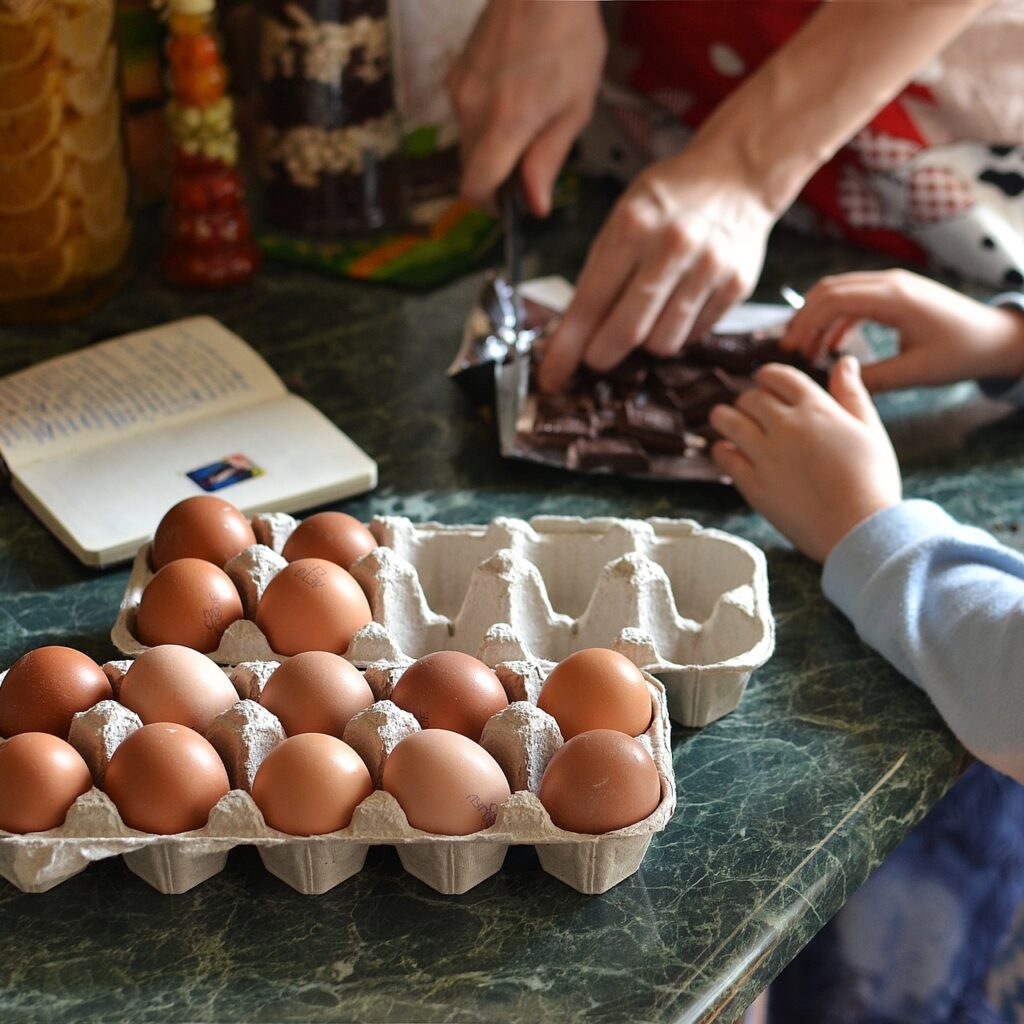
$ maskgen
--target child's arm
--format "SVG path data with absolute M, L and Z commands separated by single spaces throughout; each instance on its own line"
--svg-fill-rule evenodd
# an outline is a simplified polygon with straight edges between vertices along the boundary
M 794 317 L 781 344 L 810 358 L 839 344 L 846 329 L 855 319 L 870 319 L 896 327 L 900 334 L 900 351 L 896 356 L 863 368 L 863 381 L 871 392 L 925 385 L 937 385 L 972 379 L 1013 378 L 1024 376 L 1024 299 L 995 306 L 985 305 L 926 278 L 903 270 L 878 272 L 852 273 L 824 279 L 808 293 L 805 306 Z
M 839 544 L 825 563 L 822 582 L 825 595 L 854 623 L 861 638 L 927 692 L 941 715 L 965 746 L 984 762 L 1024 783 L 1024 556 L 998 544 L 987 532 L 959 524 L 932 502 L 909 501 L 882 511 L 860 525 Z
M 809 556 L 825 564 L 823 583 L 826 594 L 853 622 L 862 638 L 926 692 L 961 741 L 981 759 L 1024 783 L 1024 557 L 1000 546 L 984 532 L 957 524 L 931 502 L 902 502 L 899 471 L 889 440 L 857 372 L 857 362 L 847 357 L 839 362 L 827 393 L 794 368 L 771 364 L 757 373 L 757 387 L 741 395 L 734 407 L 717 406 L 710 419 L 726 440 L 715 445 L 714 458 L 749 501 Z

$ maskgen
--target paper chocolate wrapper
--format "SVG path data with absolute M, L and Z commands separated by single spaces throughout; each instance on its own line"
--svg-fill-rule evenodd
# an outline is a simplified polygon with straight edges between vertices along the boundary
M 538 421 L 538 401 L 531 389 L 531 347 L 534 356 L 571 302 L 575 288 L 564 278 L 553 276 L 523 282 L 516 293 L 521 311 L 522 339 L 514 343 L 499 323 L 494 295 L 501 292 L 509 300 L 510 287 L 499 275 L 489 277 L 477 303 L 466 318 L 459 348 L 446 372 L 482 400 L 494 403 L 501 455 L 585 475 L 614 476 L 670 482 L 678 480 L 731 483 L 710 457 L 708 439 L 688 428 L 681 431 L 679 450 L 666 452 L 646 446 L 623 457 L 620 466 L 610 452 L 594 466 L 581 465 L 572 446 L 550 445 L 533 433 Z M 794 310 L 788 305 L 745 302 L 733 308 L 710 330 L 713 335 L 758 335 L 764 338 L 780 338 Z M 855 355 L 863 363 L 875 361 L 874 352 L 858 321 L 845 332 L 839 352 Z M 587 438 L 587 445 L 608 445 L 610 438 L 627 445 L 638 443 L 635 437 L 614 432 L 607 437 Z M 807 368 L 826 375 L 831 361 L 827 356 Z
M 765 558 L 756 546 L 723 531 L 703 528 L 691 520 L 538 516 L 531 519 L 499 518 L 486 525 L 415 524 L 403 517 L 375 517 L 369 526 L 381 546 L 355 563 L 351 571 L 367 594 L 375 621 L 358 632 L 345 656 L 362 668 L 374 661 L 407 662 L 436 651 L 452 649 L 474 654 L 493 625 L 503 622 L 530 657 L 554 662 L 583 647 L 614 647 L 665 684 L 670 716 L 685 727 L 704 726 L 737 707 L 752 672 L 770 657 L 775 645 Z M 262 514 L 252 518 L 258 544 L 224 566 L 239 587 L 247 618 L 231 624 L 211 658 L 222 665 L 285 660 L 273 651 L 251 617 L 267 583 L 284 563 L 280 553 L 297 522 L 285 514 Z M 147 649 L 134 634 L 135 616 L 144 586 L 152 577 L 146 545 L 137 555 L 111 636 L 116 648 L 132 658 Z

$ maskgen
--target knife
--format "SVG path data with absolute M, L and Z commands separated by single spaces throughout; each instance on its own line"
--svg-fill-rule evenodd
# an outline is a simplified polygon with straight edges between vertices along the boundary
M 529 351 L 521 346 L 521 317 L 522 309 L 519 290 L 522 280 L 522 256 L 523 246 L 521 225 L 524 202 L 517 165 L 507 179 L 498 189 L 498 199 L 503 223 L 505 268 L 503 277 L 508 286 L 510 301 L 504 309 L 505 326 L 514 333 L 516 340 L 515 348 L 517 352 Z
M 521 229 L 524 202 L 518 164 L 498 190 L 497 197 L 504 229 L 505 272 L 493 282 L 502 313 L 502 334 L 508 343 L 506 358 L 495 363 L 495 387 L 500 445 L 503 454 L 510 454 L 515 445 L 517 420 L 528 396 L 532 345 L 537 332 L 523 328 L 523 310 L 519 290 L 522 280 L 522 257 L 523 245 Z

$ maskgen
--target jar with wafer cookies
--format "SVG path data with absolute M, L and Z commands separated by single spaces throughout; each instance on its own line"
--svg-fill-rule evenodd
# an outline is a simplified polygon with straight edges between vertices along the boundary
M 131 240 L 128 211 L 129 184 L 121 126 L 117 52 L 114 34 L 115 0 L 0 0 L 0 320 L 10 322 L 69 318 L 86 313 L 110 295 Z

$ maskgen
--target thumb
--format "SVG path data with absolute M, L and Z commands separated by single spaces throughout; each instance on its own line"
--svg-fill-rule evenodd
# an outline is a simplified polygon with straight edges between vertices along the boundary
M 860 375 L 860 365 L 857 359 L 848 355 L 842 357 L 834 368 L 829 381 L 829 391 L 833 398 L 848 412 L 863 423 L 869 424 L 877 421 L 878 415 L 873 402 Z

